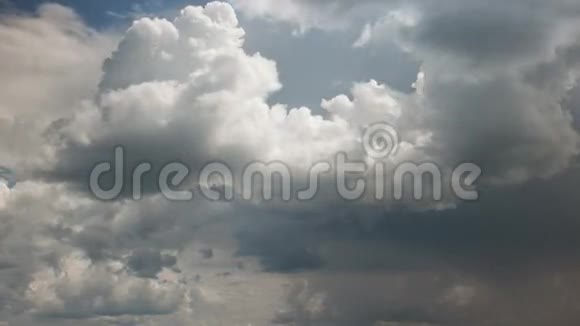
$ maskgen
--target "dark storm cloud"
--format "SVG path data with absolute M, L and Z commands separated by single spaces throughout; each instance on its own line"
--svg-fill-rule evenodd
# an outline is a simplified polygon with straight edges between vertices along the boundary
M 159 272 L 161 272 L 164 267 L 173 267 L 176 263 L 176 256 L 166 255 L 154 250 L 139 249 L 134 251 L 128 259 L 128 267 L 140 277 L 151 278 L 155 278 Z
M 322 259 L 314 248 L 309 248 L 309 242 L 311 245 L 314 240 L 308 230 L 311 225 L 307 222 L 302 222 L 279 216 L 280 220 L 274 221 L 268 221 L 272 216 L 263 216 L 264 221 L 251 227 L 248 226 L 238 232 L 238 238 L 240 242 L 239 256 L 255 256 L 259 258 L 266 271 L 274 272 L 291 273 L 322 268 L 324 264 Z
M 290 264 L 300 252 L 306 261 L 315 251 L 326 264 L 310 267 L 317 269 L 371 269 L 402 270 L 426 268 L 436 260 L 443 262 L 447 261 L 472 273 L 484 275 L 500 275 L 504 272 L 516 273 L 540 267 L 546 261 L 575 261 L 579 251 L 580 243 L 576 236 L 580 231 L 580 222 L 576 217 L 577 204 L 572 190 L 580 179 L 578 172 L 559 176 L 551 181 L 538 181 L 525 186 L 513 186 L 503 190 L 484 190 L 480 202 L 461 205 L 458 209 L 436 212 L 412 213 L 405 210 L 386 211 L 374 210 L 354 205 L 328 210 L 328 216 L 322 216 L 316 212 L 301 211 L 299 206 L 295 207 L 301 217 L 294 216 L 294 211 L 279 210 L 275 214 L 279 219 L 268 218 L 272 213 L 256 218 L 264 221 L 258 225 L 240 231 L 239 236 L 242 241 L 242 252 L 249 251 L 269 261 L 286 260 Z M 348 256 L 348 250 L 343 251 L 344 256 L 325 256 L 322 246 L 337 241 L 351 244 L 364 243 L 375 245 L 384 244 L 381 251 L 360 253 L 359 257 Z M 405 251 L 399 259 L 388 252 Z M 488 265 L 489 269 L 478 271 L 479 265 Z M 358 255 L 356 249 L 351 254 Z M 372 257 L 365 260 L 365 255 Z
M 580 179 L 578 173 L 564 175 L 551 181 L 542 181 L 509 189 L 485 191 L 480 202 L 461 206 L 457 210 L 432 213 L 387 212 L 364 224 L 361 219 L 369 216 L 368 212 L 358 217 L 355 209 L 345 218 L 327 219 L 305 214 L 293 221 L 287 220 L 282 230 L 291 230 L 290 239 L 279 232 L 267 232 L 254 238 L 253 248 L 270 248 L 256 254 L 267 262 L 273 259 L 285 259 L 288 263 L 296 261 L 296 257 L 287 255 L 288 247 L 292 248 L 298 237 L 313 252 L 317 252 L 323 264 L 305 273 L 309 280 L 309 289 L 297 284 L 296 292 L 287 298 L 295 307 L 295 311 L 280 315 L 277 322 L 292 320 L 300 324 L 373 325 L 379 321 L 398 322 L 402 325 L 417 323 L 444 325 L 521 325 L 542 325 L 552 322 L 566 324 L 580 317 L 580 313 L 574 308 L 580 298 L 577 294 L 580 284 L 574 276 L 580 268 L 580 242 L 577 236 L 580 232 L 580 222 L 577 217 L 578 205 L 572 190 Z M 309 307 L 319 291 L 325 296 L 325 309 L 313 313 Z M 541 305 L 543 309 L 529 310 L 532 305 Z M 304 259 L 310 255 L 303 252 Z
M 544 49 L 551 36 L 552 22 L 551 17 L 542 16 L 532 8 L 526 7 L 511 8 L 509 5 L 492 7 L 488 5 L 481 4 L 472 8 L 459 8 L 432 14 L 420 23 L 415 42 L 429 46 L 441 51 L 456 53 L 475 63 L 483 61 L 510 60 L 520 60 L 530 54 Z

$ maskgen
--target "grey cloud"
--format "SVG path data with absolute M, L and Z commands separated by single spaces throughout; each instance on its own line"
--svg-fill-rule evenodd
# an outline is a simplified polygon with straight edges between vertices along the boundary
M 81 20 L 71 9 L 55 4 L 45 4 L 40 6 L 35 14 L 16 14 L 9 11 L 0 13 L 0 40 L 0 69 L 2 73 L 0 77 L 0 153 L 0 165 L 12 169 L 15 174 L 25 173 L 47 162 L 43 146 L 46 142 L 43 132 L 55 120 L 68 117 L 79 103 L 93 96 L 100 78 L 102 62 L 112 50 L 117 38 L 112 34 L 99 33 L 83 24 Z
M 515 77 L 498 75 L 486 80 L 471 82 L 461 77 L 454 80 L 434 80 L 432 86 L 426 86 L 426 94 L 427 105 L 439 111 L 432 115 L 428 115 L 426 123 L 435 128 L 434 140 L 440 146 L 435 146 L 435 150 L 453 160 L 464 160 L 478 162 L 488 177 L 508 182 L 513 179 L 517 182 L 537 176 L 549 176 L 564 170 L 571 164 L 571 159 L 578 153 L 578 136 L 573 127 L 573 121 L 560 105 L 561 99 L 553 99 L 550 95 L 521 83 Z M 556 135 L 552 130 L 560 130 Z
M 212 249 L 201 249 L 199 252 L 204 259 L 212 259 L 214 257 L 214 253 Z
M 446 1 L 439 3 L 407 2 L 425 15 L 411 34 L 408 60 L 422 62 L 422 73 L 413 92 L 397 92 L 376 82 L 357 83 L 351 93 L 324 102 L 325 116 L 314 116 L 309 109 L 291 110 L 266 103 L 280 86 L 275 63 L 251 52 L 260 47 L 252 43 L 242 49 L 242 32 L 230 7 L 224 4 L 188 8 L 177 21 L 145 20 L 135 24 L 104 66 L 104 78 L 91 69 L 89 81 L 81 78 L 83 105 L 76 95 L 49 109 L 43 123 L 13 124 L 17 104 L 7 103 L 9 117 L 0 119 L 10 137 L 34 129 L 34 141 L 20 143 L 18 149 L 47 149 L 49 158 L 33 156 L 43 166 L 20 182 L 0 195 L 0 318 L 21 323 L 77 323 L 177 324 L 190 325 L 193 320 L 227 323 L 240 318 L 253 324 L 340 325 L 518 325 L 571 324 L 578 319 L 578 222 L 576 199 L 578 141 L 577 127 L 577 39 L 559 39 L 562 25 L 575 15 L 572 9 L 565 18 L 561 7 L 576 8 L 576 3 L 559 1 L 552 5 L 517 1 L 492 9 L 473 2 Z M 374 119 L 391 115 L 399 121 L 409 158 L 432 159 L 448 168 L 465 159 L 482 164 L 486 180 L 480 201 L 451 210 L 416 212 L 403 205 L 338 202 L 332 195 L 309 203 L 207 203 L 197 199 L 188 203 L 165 202 L 150 183 L 144 201 L 132 202 L 125 197 L 107 203 L 95 201 L 81 189 L 93 164 L 110 158 L 114 144 L 124 145 L 129 152 L 128 166 L 148 159 L 157 165 L 179 158 L 196 168 L 208 159 L 222 159 L 237 167 L 253 159 L 285 159 L 297 166 L 307 159 L 325 157 L 341 149 L 358 155 L 355 132 Z M 64 8 L 50 7 L 30 24 L 40 24 L 86 52 L 98 38 Z M 321 26 L 338 16 L 356 20 L 360 2 L 284 1 L 304 25 Z M 17 159 L 10 163 L 28 160 L 11 144 L 0 141 Z M 58 33 L 62 28 L 85 31 L 71 40 Z M 265 15 L 287 21 L 295 18 L 267 11 Z M 288 310 L 276 301 L 286 290 Z M 327 17 L 317 18 L 322 9 L 330 9 Z M 529 6 L 531 14 L 524 16 L 519 9 Z M 323 32 L 305 42 L 327 37 Z M 77 64 L 68 57 L 63 66 Z M 377 68 L 375 74 L 390 73 Z M 23 64 L 14 61 L 14 70 Z
M 421 46 L 430 46 L 439 51 L 457 54 L 475 64 L 488 61 L 508 61 L 524 60 L 529 55 L 546 49 L 546 44 L 550 44 L 554 22 L 551 16 L 544 16 L 530 8 L 519 6 L 513 8 L 509 5 L 493 7 L 485 5 L 456 9 L 452 9 L 438 13 L 430 13 L 419 24 L 414 41 Z
M 134 251 L 128 259 L 128 267 L 140 277 L 151 278 L 155 278 L 159 272 L 161 272 L 163 268 L 168 267 L 168 268 L 172 267 L 176 264 L 177 260 L 175 256 L 165 255 L 157 251 L 144 249 L 139 249 Z
M 294 225 L 303 225 L 300 232 L 302 238 L 311 239 L 310 247 L 322 254 L 325 264 L 314 272 L 305 273 L 308 289 L 299 283 L 288 299 L 295 308 L 279 317 L 278 321 L 290 320 L 300 325 L 319 324 L 350 325 L 354 323 L 368 325 L 381 321 L 446 325 L 462 325 L 513 324 L 542 325 L 552 322 L 566 324 L 580 317 L 573 307 L 579 298 L 575 293 L 578 285 L 574 276 L 579 267 L 577 263 L 579 243 L 576 236 L 580 230 L 580 223 L 576 217 L 577 205 L 572 190 L 579 177 L 576 172 L 555 179 L 499 191 L 490 189 L 484 193 L 481 202 L 462 206 L 455 210 L 436 213 L 411 213 L 404 211 L 392 211 L 378 216 L 370 229 L 357 219 L 356 211 L 352 211 L 351 220 L 329 219 L 326 225 L 310 215 L 311 224 L 295 221 Z M 541 306 L 544 308 L 531 311 L 530 306 Z M 369 216 L 367 211 L 362 216 Z

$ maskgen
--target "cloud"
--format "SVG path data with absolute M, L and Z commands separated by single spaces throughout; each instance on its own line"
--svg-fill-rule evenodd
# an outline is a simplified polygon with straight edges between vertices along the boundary
M 220 2 L 185 7 L 174 19 L 140 18 L 119 38 L 89 29 L 71 10 L 57 5 L 43 5 L 35 16 L 3 16 L 0 32 L 0 60 L 8 73 L 0 78 L 6 94 L 0 101 L 0 163 L 18 176 L 11 188 L 0 183 L 0 318 L 23 324 L 62 323 L 193 324 L 400 325 L 478 324 L 483 314 L 495 324 L 543 324 L 577 319 L 573 307 L 576 286 L 577 208 L 573 197 L 579 139 L 577 129 L 578 30 L 562 9 L 576 7 L 565 1 L 533 8 L 533 14 L 522 16 L 523 1 L 492 9 L 471 2 L 445 1 L 435 9 L 424 1 L 394 2 L 383 8 L 380 2 L 318 1 L 248 1 L 237 0 L 233 6 L 249 15 L 297 23 L 304 29 L 323 28 L 327 34 L 367 25 L 352 51 L 379 51 L 385 39 L 402 47 L 401 52 L 422 64 L 412 92 L 399 91 L 370 77 L 352 83 L 351 91 L 321 100 L 319 109 L 270 103 L 283 84 L 275 61 L 245 47 L 245 32 L 232 5 Z M 151 174 L 146 181 L 147 191 L 143 201 L 130 201 L 126 195 L 108 203 L 95 200 L 85 189 L 89 172 L 95 164 L 110 159 L 117 144 L 127 151 L 127 167 L 147 160 L 157 167 L 178 159 L 196 170 L 209 161 L 222 160 L 238 171 L 251 161 L 281 161 L 293 168 L 295 181 L 305 177 L 312 162 L 332 159 L 337 152 L 347 152 L 351 158 L 368 159 L 361 148 L 361 130 L 379 120 L 398 127 L 401 141 L 398 154 L 386 160 L 390 169 L 403 161 L 433 161 L 448 171 L 464 160 L 480 163 L 485 173 L 481 188 L 488 197 L 472 205 L 444 202 L 372 202 L 366 197 L 356 204 L 339 200 L 329 178 L 321 180 L 321 197 L 311 202 L 209 202 L 196 197 L 191 202 L 175 203 L 162 198 Z M 539 305 L 546 310 L 528 312 Z
M 102 62 L 113 48 L 116 39 L 114 35 L 101 34 L 84 25 L 80 19 L 71 9 L 55 4 L 46 4 L 39 7 L 35 16 L 5 14 L 1 17 L 0 34 L 0 68 L 3 72 L 0 78 L 1 87 L 0 94 L 0 161 L 6 166 L 23 168 L 30 165 L 44 163 L 44 156 L 50 156 L 50 149 L 46 147 L 44 132 L 54 121 L 70 116 L 78 102 L 93 97 L 100 79 Z
M 313 28 L 342 29 L 349 25 L 348 18 L 352 17 L 350 12 L 356 9 L 365 8 L 368 4 L 372 4 L 377 1 L 364 1 L 360 2 L 350 1 L 316 0 L 317 1 L 289 0 L 285 0 L 277 2 L 266 0 L 255 1 L 243 0 L 234 0 L 233 4 L 236 8 L 250 17 L 264 17 L 268 19 L 296 24 L 303 31 Z
M 90 262 L 85 259 L 74 257 L 64 257 L 56 271 L 45 270 L 34 275 L 27 294 L 35 307 L 32 312 L 47 318 L 67 318 L 82 319 L 99 316 L 146 315 L 170 314 L 177 310 L 183 298 L 183 291 L 176 285 L 169 285 L 142 279 L 133 279 L 115 271 L 103 266 L 91 266 Z

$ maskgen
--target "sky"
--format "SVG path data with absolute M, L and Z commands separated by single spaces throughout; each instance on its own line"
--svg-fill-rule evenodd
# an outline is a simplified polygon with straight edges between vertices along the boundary
M 576 325 L 580 320 L 580 223 L 577 196 L 580 179 L 580 4 L 572 0 L 439 0 L 371 0 L 91 1 L 0 0 L 0 326 L 72 325 L 303 326 L 353 326 Z M 425 169 L 398 173 L 411 165 Z
M 121 1 L 107 0 L 98 1 L 92 0 L 87 1 L 67 0 L 48 1 L 44 0 L 20 0 L 18 1 L 5 1 L 6 5 L 18 10 L 29 12 L 33 12 L 41 5 L 45 3 L 56 3 L 71 8 L 89 25 L 96 28 L 106 28 L 113 24 L 121 25 L 130 24 L 133 19 L 140 16 L 154 13 L 159 15 L 165 12 L 176 11 L 188 5 L 201 5 L 208 1 L 166 0 L 125 0 Z

